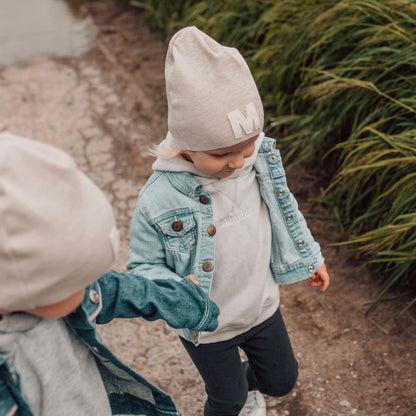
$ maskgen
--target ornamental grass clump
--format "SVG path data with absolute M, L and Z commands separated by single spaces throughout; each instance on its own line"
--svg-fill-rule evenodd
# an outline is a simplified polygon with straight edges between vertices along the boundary
M 195 25 L 224 44 L 236 47 L 246 57 L 255 77 L 267 111 L 267 129 L 280 136 L 280 143 L 291 161 L 320 167 L 328 183 L 324 199 L 346 233 L 347 244 L 351 244 L 387 278 L 380 298 L 394 287 L 404 290 L 416 285 L 416 29 L 416 2 L 407 0 L 337 0 L 220 0 L 164 2 L 145 0 L 132 2 L 145 8 L 153 25 L 166 36 L 185 26 Z
M 370 126 L 358 133 L 366 137 L 339 144 L 336 149 L 342 152 L 339 158 L 342 162 L 339 172 L 325 193 L 331 194 L 331 204 L 338 212 L 337 216 L 343 218 L 343 223 L 347 224 L 350 240 L 345 244 L 354 244 L 361 256 L 367 258 L 386 279 L 386 283 L 380 295 L 369 311 L 383 298 L 392 287 L 398 287 L 402 292 L 413 286 L 416 280 L 416 143 L 416 129 L 406 131 L 394 136 L 384 134 Z M 415 303 L 414 299 L 408 306 Z
M 368 259 L 386 279 L 385 286 L 375 304 L 394 286 L 404 290 L 415 285 L 416 279 L 416 62 L 416 4 L 403 1 L 340 1 L 310 22 L 308 27 L 314 34 L 308 33 L 309 43 L 303 56 L 304 62 L 298 73 L 300 81 L 290 101 L 291 114 L 278 115 L 272 123 L 289 133 L 283 140 L 297 157 L 296 163 L 302 161 L 323 167 L 330 166 L 332 179 L 325 195 L 348 235 L 348 244 L 353 244 L 364 258 Z

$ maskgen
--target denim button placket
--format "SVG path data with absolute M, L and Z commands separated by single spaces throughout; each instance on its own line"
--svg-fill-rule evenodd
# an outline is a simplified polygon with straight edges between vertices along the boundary
M 206 195 L 202 195 L 199 197 L 199 201 L 203 204 L 205 205 L 209 203 L 210 201 L 209 197 Z
M 207 231 L 210 236 L 214 236 L 216 233 L 216 227 L 212 225 L 208 227 L 207 230 Z
M 209 272 L 213 270 L 213 264 L 210 262 L 208 261 L 203 263 L 202 267 L 205 272 Z

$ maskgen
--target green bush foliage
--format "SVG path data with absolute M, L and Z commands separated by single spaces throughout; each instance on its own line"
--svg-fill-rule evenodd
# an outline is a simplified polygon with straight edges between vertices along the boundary
M 350 0 L 281 0 L 159 1 L 144 0 L 131 3 L 145 9 L 151 25 L 165 37 L 184 26 L 195 25 L 224 44 L 238 48 L 248 61 L 258 84 L 267 112 L 267 129 L 278 133 L 293 163 L 304 163 L 320 167 L 330 182 L 322 198 L 335 214 L 346 234 L 347 241 L 386 278 L 386 284 L 377 302 L 394 287 L 406 290 L 416 283 L 416 2 L 401 0 L 370 1 Z

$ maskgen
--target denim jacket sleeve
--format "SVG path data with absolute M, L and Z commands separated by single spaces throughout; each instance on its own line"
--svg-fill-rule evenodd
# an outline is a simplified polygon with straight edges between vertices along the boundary
M 128 318 L 141 317 L 149 321 L 163 319 L 173 328 L 182 329 L 186 328 L 197 331 L 214 331 L 218 325 L 219 309 L 198 286 L 188 279 L 183 279 L 179 281 L 168 279 L 149 280 L 132 274 L 111 271 L 100 278 L 99 283 L 102 296 L 102 309 L 96 320 L 97 324 L 104 324 L 116 318 Z
M 324 262 L 319 243 L 315 241 L 299 208 L 296 200 L 288 187 L 280 153 L 276 146 L 276 140 L 265 137 L 255 164 L 260 191 L 269 211 L 272 227 L 272 241 L 271 268 L 278 283 L 287 284 L 306 279 L 313 275 Z
M 0 356 L 0 416 L 33 416 L 32 411 L 22 390 L 20 378 L 15 370 L 5 359 Z

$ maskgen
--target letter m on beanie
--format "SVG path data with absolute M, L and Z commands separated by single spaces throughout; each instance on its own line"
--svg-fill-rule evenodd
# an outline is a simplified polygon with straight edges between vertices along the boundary
M 232 111 L 227 114 L 227 117 L 231 125 L 234 135 L 235 139 L 240 139 L 243 135 L 243 129 L 246 135 L 256 130 L 261 128 L 260 119 L 253 102 L 246 105 L 246 115 L 242 114 L 238 109 Z

